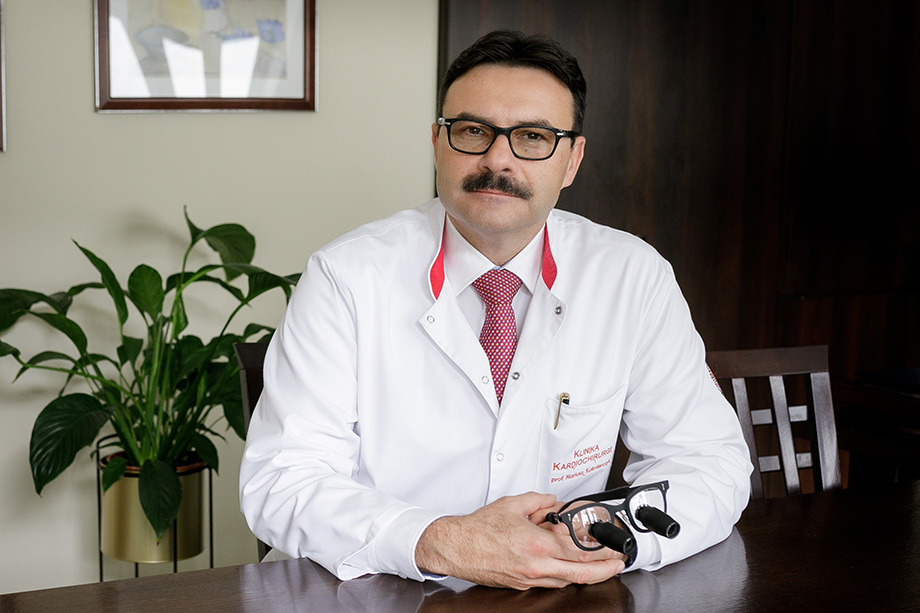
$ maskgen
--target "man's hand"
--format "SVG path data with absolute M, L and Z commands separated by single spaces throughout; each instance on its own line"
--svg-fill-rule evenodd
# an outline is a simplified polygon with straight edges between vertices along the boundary
M 555 496 L 532 493 L 528 493 L 500 499 L 468 515 L 444 517 L 432 523 L 422 535 L 416 548 L 416 562 L 419 568 L 430 573 L 449 575 L 484 585 L 515 588 L 521 590 L 533 587 L 563 587 L 571 583 L 590 584 L 602 582 L 621 572 L 625 568 L 624 556 L 607 548 L 592 552 L 583 551 L 576 547 L 567 532 L 541 527 L 547 512 L 555 506 Z

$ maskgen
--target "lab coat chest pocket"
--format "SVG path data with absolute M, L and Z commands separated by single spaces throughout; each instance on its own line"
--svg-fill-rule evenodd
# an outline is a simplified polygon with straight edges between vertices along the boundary
M 627 389 L 625 383 L 611 396 L 600 402 L 589 405 L 577 405 L 577 397 L 574 393 L 568 404 L 560 404 L 559 396 L 546 399 L 543 408 L 541 439 L 536 487 L 537 491 L 553 493 L 562 500 L 576 488 L 583 493 L 588 489 L 599 492 L 603 490 L 611 466 Z

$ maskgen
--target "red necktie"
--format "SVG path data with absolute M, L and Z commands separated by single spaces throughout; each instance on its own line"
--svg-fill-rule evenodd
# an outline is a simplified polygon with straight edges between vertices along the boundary
M 515 318 L 511 303 L 522 282 L 514 273 L 503 269 L 493 269 L 484 274 L 473 282 L 473 286 L 486 304 L 485 320 L 479 338 L 481 344 L 490 362 L 492 376 L 499 404 L 501 403 L 510 365 L 515 352 L 517 339 Z

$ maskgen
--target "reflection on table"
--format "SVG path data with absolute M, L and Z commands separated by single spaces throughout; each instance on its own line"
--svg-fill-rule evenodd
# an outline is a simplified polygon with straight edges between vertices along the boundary
M 559 590 L 538 589 L 522 592 L 481 587 L 453 579 L 420 583 L 391 576 L 370 576 L 343 583 L 309 560 L 290 560 L 14 594 L 0 595 L 0 611 L 41 611 L 198 610 L 231 611 L 368 611 L 372 612 L 415 611 L 424 612 L 463 611 L 678 611 L 877 610 L 920 610 L 920 482 L 908 482 L 871 489 L 836 491 L 751 502 L 729 539 L 691 558 L 654 572 L 634 571 L 595 586 L 572 586 Z

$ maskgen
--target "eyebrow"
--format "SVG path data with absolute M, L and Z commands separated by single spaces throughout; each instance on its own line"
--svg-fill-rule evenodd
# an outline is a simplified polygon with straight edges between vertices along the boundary
M 552 128 L 553 126 L 551 122 L 543 118 L 539 118 L 520 122 L 508 127 L 527 126 L 535 126 Z M 468 112 L 460 112 L 454 117 L 458 119 L 473 121 L 495 125 L 492 121 Z

